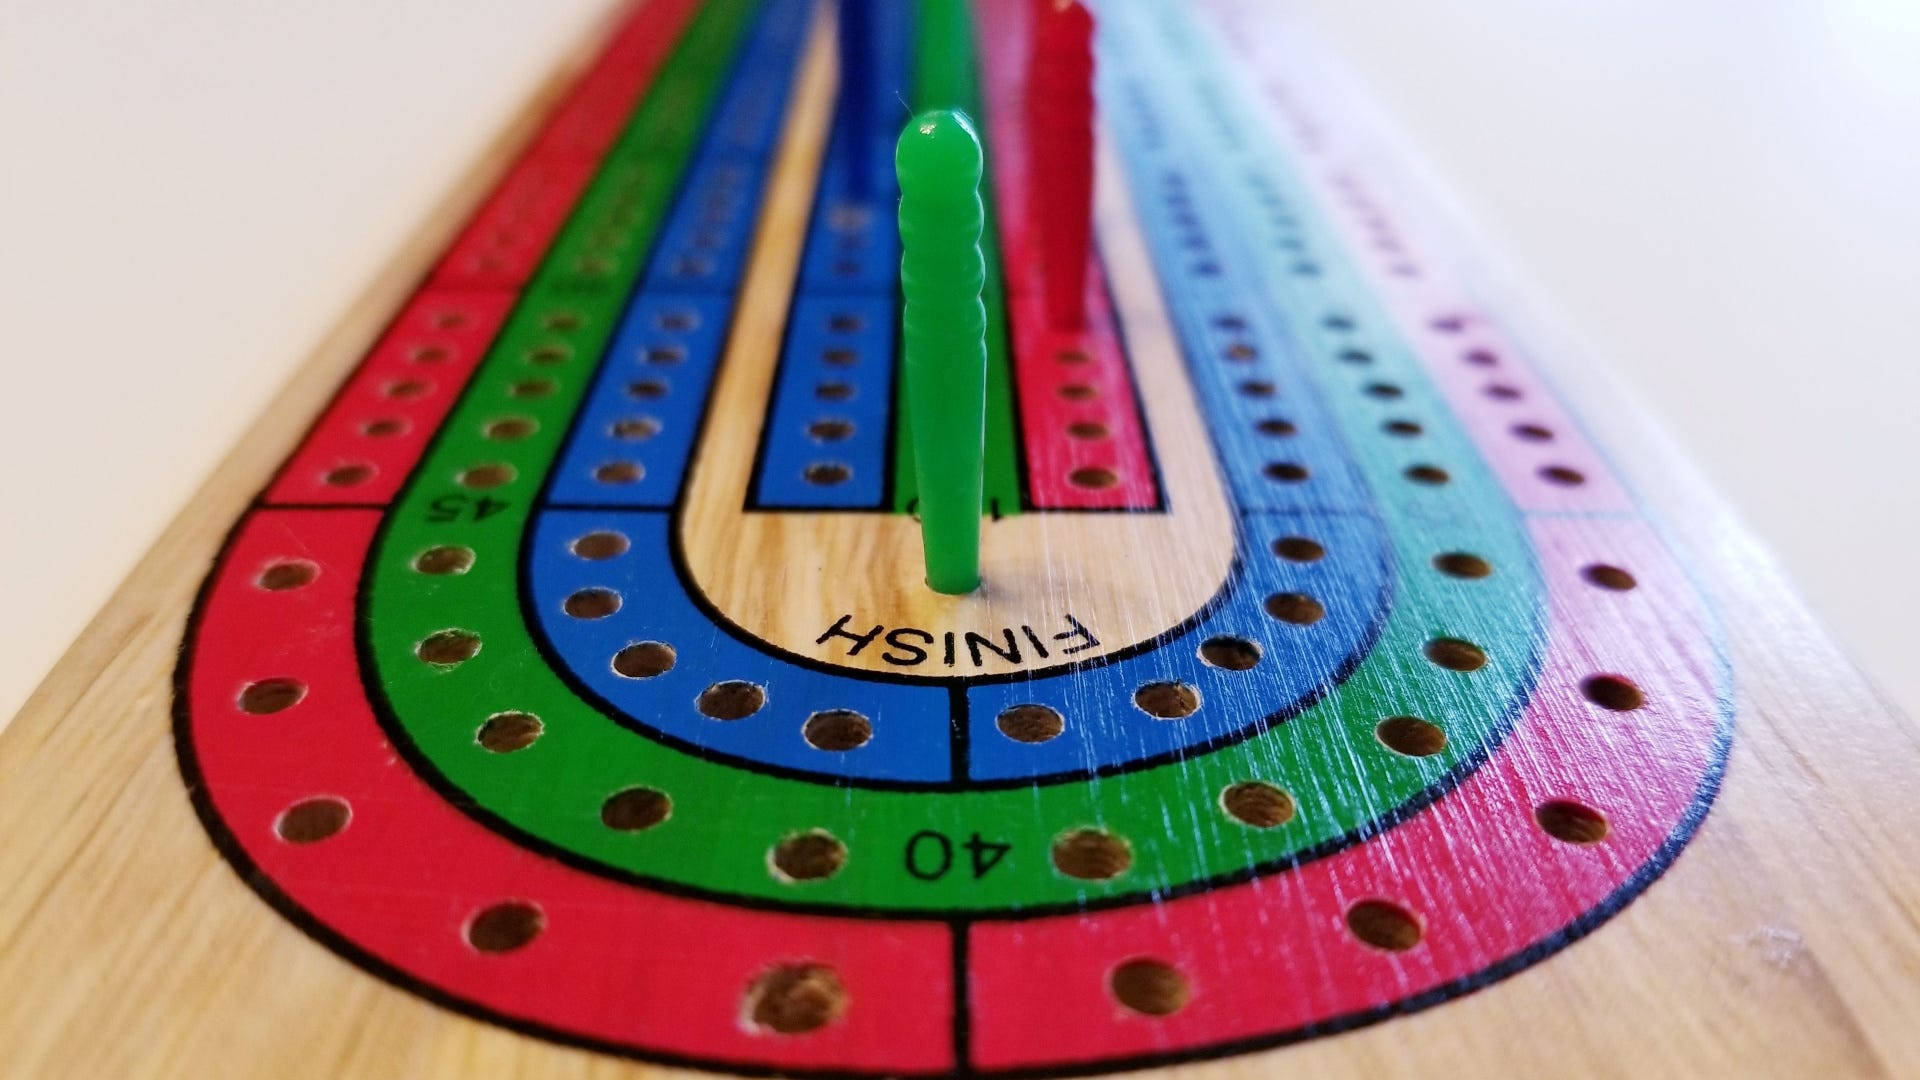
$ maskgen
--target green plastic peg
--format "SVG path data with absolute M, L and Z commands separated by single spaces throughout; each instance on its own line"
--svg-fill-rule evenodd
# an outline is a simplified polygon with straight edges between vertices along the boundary
M 941 593 L 964 594 L 979 587 L 987 349 L 985 308 L 982 297 L 987 268 L 980 248 L 985 215 L 979 191 L 983 172 L 983 150 L 971 120 L 959 110 L 935 109 L 918 114 L 901 133 L 896 150 L 896 168 L 901 195 L 898 217 L 902 252 L 902 338 L 906 387 L 928 586 Z

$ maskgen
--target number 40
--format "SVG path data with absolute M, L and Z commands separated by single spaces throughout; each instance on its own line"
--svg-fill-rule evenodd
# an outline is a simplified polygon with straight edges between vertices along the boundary
M 905 848 L 905 863 L 907 871 L 915 878 L 925 881 L 934 881 L 942 878 L 952 869 L 955 853 L 953 840 L 942 832 L 923 830 L 910 837 Z M 1011 848 L 1010 844 L 985 840 L 976 830 L 961 847 L 968 853 L 973 879 L 980 879 L 1002 860 Z

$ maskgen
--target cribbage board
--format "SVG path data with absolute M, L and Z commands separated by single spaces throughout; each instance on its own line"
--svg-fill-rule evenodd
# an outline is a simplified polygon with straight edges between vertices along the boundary
M 1580 359 L 1508 297 L 1332 64 L 1257 0 L 1112 0 L 1092 5 L 1092 71 L 1056 69 L 1037 40 L 1082 8 L 1049 0 L 652 0 L 622 9 L 492 151 L 253 429 L 0 741 L 0 1074 L 28 1076 L 583 1075 L 674 1066 L 755 1076 L 1057 1076 L 1192 1065 L 1244 1075 L 1905 1075 L 1920 1069 L 1920 900 L 1914 731 L 1868 692 L 1734 523 Z M 927 587 L 906 384 L 895 136 L 918 109 L 965 110 L 985 147 L 979 589 L 952 596 Z M 1051 102 L 1085 97 L 1092 145 L 1058 151 Z

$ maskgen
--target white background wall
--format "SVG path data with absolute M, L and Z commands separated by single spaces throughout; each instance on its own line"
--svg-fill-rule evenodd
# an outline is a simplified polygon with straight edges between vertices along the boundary
M 1885 688 L 1920 715 L 1920 550 L 1920 343 L 1920 2 L 1905 0 L 1274 0 L 1339 49 L 1515 270 L 1698 458 Z M 302 4 L 206 0 L 137 4 L 103 0 L 0 0 L 0 629 L 0 723 L 12 712 L 258 410 L 602 4 L 602 0 L 352 0 Z

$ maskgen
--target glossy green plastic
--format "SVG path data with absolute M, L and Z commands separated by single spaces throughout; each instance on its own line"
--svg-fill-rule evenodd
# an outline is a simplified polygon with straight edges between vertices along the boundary
M 982 297 L 987 270 L 980 246 L 985 216 L 979 192 L 984 162 L 979 136 L 964 113 L 949 108 L 923 112 L 906 125 L 896 147 L 896 167 L 900 188 L 899 229 L 902 246 L 902 335 L 906 391 L 913 435 L 915 469 L 928 584 L 938 592 L 968 593 L 979 586 L 981 514 L 985 446 L 986 310 Z

